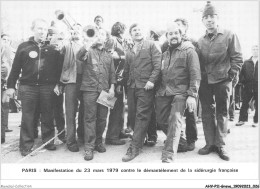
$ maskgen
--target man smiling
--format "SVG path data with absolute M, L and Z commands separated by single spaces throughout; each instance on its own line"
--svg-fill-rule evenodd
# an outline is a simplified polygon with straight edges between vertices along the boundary
M 193 46 L 191 43 L 183 42 L 182 36 L 182 31 L 176 22 L 168 26 L 166 35 L 169 45 L 168 50 L 163 54 L 162 63 L 162 80 L 159 88 L 157 92 L 156 105 L 157 120 L 159 124 L 165 127 L 168 127 L 167 132 L 167 138 L 162 153 L 162 163 L 168 163 L 173 162 L 176 156 L 182 128 L 183 124 L 182 117 L 187 106 L 189 112 L 194 112 L 196 105 L 196 99 L 200 83 L 200 69 L 198 56 Z
M 151 41 L 144 40 L 142 29 L 139 24 L 134 24 L 130 26 L 129 32 L 134 42 L 133 48 L 129 50 L 126 54 L 126 63 L 124 72 L 124 76 L 127 81 L 128 91 L 128 114 L 130 122 L 134 129 L 133 139 L 130 146 L 127 151 L 126 155 L 122 159 L 123 163 L 129 161 L 133 159 L 138 155 L 143 146 L 144 140 L 146 135 L 152 112 L 152 107 L 154 99 L 154 84 L 158 79 L 161 67 L 160 60 L 161 62 L 161 54 L 160 50 L 156 47 L 155 43 Z

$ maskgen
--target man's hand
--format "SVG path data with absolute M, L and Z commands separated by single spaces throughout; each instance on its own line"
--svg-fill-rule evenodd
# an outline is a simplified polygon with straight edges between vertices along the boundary
M 109 100 L 113 99 L 115 94 L 114 89 L 114 87 L 111 87 L 108 93 L 109 93 L 107 100 L 108 99 Z
M 118 85 L 116 88 L 116 93 L 118 94 L 122 94 L 124 92 L 120 89 L 122 88 L 121 85 Z
M 145 86 L 145 88 L 144 86 L 145 90 L 148 90 L 153 89 L 154 85 L 154 83 L 153 83 L 149 81 L 148 81 Z
M 195 97 L 189 96 L 186 101 L 186 107 L 187 107 L 189 112 L 191 112 L 195 111 L 196 105 L 196 101 Z
M 92 39 L 87 38 L 85 39 L 84 39 L 83 43 L 84 47 L 88 52 L 90 48 L 93 44 L 94 43 Z
M 113 59 L 120 59 L 120 57 L 116 51 L 113 51 L 112 55 Z
M 8 88 L 6 91 L 7 96 L 10 98 L 14 98 L 15 90 L 14 88 Z
M 54 89 L 54 93 L 58 96 L 63 93 L 61 91 L 60 89 L 60 86 L 57 84 Z

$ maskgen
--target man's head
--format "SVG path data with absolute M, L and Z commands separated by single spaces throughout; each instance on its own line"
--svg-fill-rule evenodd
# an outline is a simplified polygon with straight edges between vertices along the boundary
M 114 36 L 118 37 L 123 35 L 125 31 L 126 27 L 125 24 L 124 24 L 120 22 L 116 22 L 112 27 L 111 31 L 111 35 Z
M 34 39 L 36 42 L 40 42 L 45 41 L 47 35 L 48 29 L 48 25 L 46 21 L 42 19 L 37 19 L 32 22 L 31 30 L 33 31 L 34 35 Z
M 99 15 L 94 18 L 94 22 L 97 26 L 98 28 L 102 28 L 103 22 L 104 21 L 102 17 Z
M 71 39 L 74 40 L 80 40 L 82 37 L 82 27 L 79 23 L 75 23 L 73 26 L 74 31 L 73 29 L 71 32 Z
M 186 19 L 182 18 L 177 18 L 177 20 L 176 18 L 174 22 L 178 24 L 178 25 L 182 31 L 183 34 L 187 34 L 186 33 L 188 29 L 188 21 Z
M 252 55 L 254 58 L 258 58 L 258 53 L 259 49 L 258 45 L 253 45 L 252 48 Z
M 93 46 L 98 47 L 104 47 L 105 43 L 107 39 L 107 33 L 104 29 L 100 29 L 96 31 L 95 30 L 96 34 L 92 37 L 91 38 L 87 37 L 83 38 L 86 40 L 84 41 L 87 41 L 93 44 Z M 85 31 L 85 36 L 87 36 L 87 34 Z
M 208 1 L 207 4 L 204 9 L 202 17 L 202 20 L 205 26 L 209 32 L 211 32 L 215 30 L 218 26 L 218 13 L 216 8 L 212 5 L 210 1 Z
M 58 31 L 54 26 L 53 28 L 52 26 L 48 28 L 47 39 L 49 41 L 51 41 L 53 37 L 54 38 L 58 33 Z
M 140 41 L 142 40 L 144 36 L 143 35 L 143 30 L 141 26 L 139 24 L 135 23 L 136 24 L 132 24 L 129 29 L 129 32 L 131 36 L 133 41 Z
M 10 35 L 5 33 L 1 35 L 1 44 L 4 45 L 10 46 L 11 44 L 11 42 Z
M 182 39 L 182 31 L 178 25 L 178 24 L 174 22 L 169 25 L 168 24 L 166 36 L 169 44 L 171 46 L 176 47 L 181 43 Z

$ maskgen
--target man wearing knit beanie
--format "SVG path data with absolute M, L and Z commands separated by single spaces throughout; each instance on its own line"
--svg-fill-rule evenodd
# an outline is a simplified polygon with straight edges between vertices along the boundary
M 206 33 L 198 40 L 198 52 L 200 60 L 202 78 L 199 91 L 199 96 L 202 107 L 202 120 L 204 133 L 206 142 L 206 146 L 199 150 L 199 155 L 205 155 L 213 152 L 217 152 L 221 159 L 228 161 L 230 159 L 228 154 L 226 151 L 226 139 L 228 124 L 228 117 L 229 101 L 231 93 L 232 81 L 237 75 L 241 68 L 243 63 L 241 50 L 239 41 L 235 33 L 224 29 L 218 26 L 218 13 L 216 8 L 209 2 L 207 2 L 202 15 L 202 21 L 206 28 Z

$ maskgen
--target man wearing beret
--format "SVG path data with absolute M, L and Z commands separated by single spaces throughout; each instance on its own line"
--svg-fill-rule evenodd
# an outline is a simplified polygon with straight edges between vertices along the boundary
M 198 50 L 201 66 L 202 78 L 199 93 L 199 97 L 201 101 L 202 109 L 202 119 L 203 127 L 206 143 L 204 147 L 200 149 L 198 153 L 201 155 L 205 155 L 216 151 L 220 158 L 227 161 L 230 159 L 226 149 L 226 139 L 228 124 L 228 114 L 230 95 L 231 95 L 232 81 L 238 74 L 243 64 L 242 55 L 240 45 L 238 38 L 233 32 L 221 28 L 218 24 L 218 16 L 217 9 L 208 1 L 204 9 L 202 17 L 202 21 L 206 28 L 206 33 L 198 40 Z

